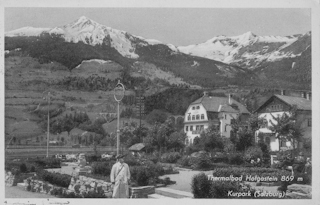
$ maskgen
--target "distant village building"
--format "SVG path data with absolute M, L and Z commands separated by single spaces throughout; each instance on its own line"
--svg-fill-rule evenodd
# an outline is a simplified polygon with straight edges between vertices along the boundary
M 221 135 L 230 138 L 231 132 L 231 124 L 238 116 L 243 122 L 248 118 L 250 114 L 246 107 L 232 98 L 230 94 L 229 97 L 220 97 L 210 96 L 205 92 L 203 97 L 202 97 L 190 104 L 185 114 L 184 119 L 184 131 L 187 135 L 187 139 L 186 144 L 192 144 L 195 137 L 200 137 L 201 132 L 205 130 L 211 125 L 215 125 L 220 131 Z
M 279 142 L 282 150 L 291 149 L 293 148 L 293 143 L 285 140 L 280 140 L 276 139 L 275 134 L 268 128 L 273 125 L 270 122 L 276 123 L 271 115 L 275 116 L 273 117 L 281 116 L 285 113 L 289 113 L 290 108 L 296 105 L 297 111 L 297 117 L 296 124 L 301 128 L 304 139 L 311 139 L 311 128 L 312 124 L 311 105 L 311 93 L 302 92 L 301 97 L 291 96 L 286 96 L 284 91 L 282 91 L 281 95 L 274 95 L 271 97 L 255 111 L 258 115 L 260 117 L 265 119 L 265 123 L 256 133 L 256 143 L 260 140 L 268 144 L 270 151 L 279 151 Z M 296 146 L 301 148 L 304 145 L 301 143 L 295 143 Z
M 138 155 L 139 157 L 145 150 L 145 145 L 142 143 L 139 143 L 135 144 L 130 147 L 129 146 L 129 151 L 131 151 L 134 156 Z
M 81 144 L 81 137 L 82 135 L 85 131 L 78 128 L 73 128 L 70 132 L 70 134 L 69 134 L 72 144 Z

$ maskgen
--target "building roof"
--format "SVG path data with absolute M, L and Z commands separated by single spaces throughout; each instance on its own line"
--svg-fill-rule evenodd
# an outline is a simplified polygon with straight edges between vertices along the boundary
M 311 111 L 311 100 L 308 100 L 302 97 L 295 97 L 293 96 L 279 95 L 276 94 L 272 96 L 257 109 L 256 110 L 255 112 L 258 112 L 266 106 L 275 98 L 277 98 L 284 103 L 290 106 L 297 106 L 297 110 L 306 110 Z
M 273 95 L 275 96 L 284 102 L 292 106 L 295 105 L 296 105 L 298 110 L 311 110 L 311 100 L 306 99 L 301 97 L 297 97 L 282 95 Z
M 231 112 L 249 113 L 245 106 L 233 99 L 232 98 L 232 103 L 233 104 L 229 105 L 229 98 L 227 97 L 222 97 L 208 96 L 204 96 L 191 103 L 191 105 L 196 104 L 202 104 L 206 110 L 206 111 L 213 112 Z
M 140 151 L 146 146 L 142 143 L 138 143 L 133 145 L 128 149 L 131 151 Z
M 74 128 L 70 131 L 70 135 L 80 135 L 84 133 L 85 131 L 82 130 L 78 128 Z

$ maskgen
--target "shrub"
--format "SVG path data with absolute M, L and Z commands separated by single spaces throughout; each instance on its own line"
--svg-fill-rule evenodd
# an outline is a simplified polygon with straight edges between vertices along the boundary
M 212 184 L 209 195 L 212 196 L 209 198 L 230 198 L 230 196 L 228 196 L 228 192 L 231 191 L 235 192 L 239 192 L 241 189 L 239 182 L 223 181 L 213 181 Z
M 92 155 L 87 155 L 86 157 L 86 161 L 89 163 L 100 161 L 101 157 L 102 156 Z
M 292 185 L 293 183 L 298 184 L 307 184 L 311 185 L 312 180 L 312 176 L 311 174 L 299 173 L 295 173 L 294 176 L 294 180 L 292 181 Z M 298 180 L 298 178 L 300 179 L 304 179 L 302 180 Z
M 245 157 L 244 155 L 245 160 L 249 162 L 251 159 L 255 159 L 259 158 L 262 159 L 263 153 L 260 147 L 252 146 L 253 147 L 249 147 L 245 152 Z
M 92 167 L 92 173 L 94 174 L 106 176 L 109 176 L 111 172 L 112 167 L 115 162 L 116 161 L 109 161 L 107 162 L 93 162 Z
M 130 168 L 131 176 L 131 177 L 139 186 L 153 185 L 156 181 L 158 177 L 165 174 L 165 172 L 163 168 L 160 164 L 155 164 L 151 161 L 145 161 L 142 166 L 134 166 Z
M 199 146 L 195 146 L 194 145 L 186 147 L 186 154 L 189 155 L 190 155 L 195 152 L 201 151 L 201 147 Z M 196 137 L 195 139 L 197 139 Z
M 274 177 L 272 176 L 277 177 L 278 181 L 280 181 L 282 176 L 290 176 L 291 174 L 291 172 L 285 170 L 273 169 L 269 168 L 251 167 L 231 167 L 227 168 L 217 168 L 213 171 L 213 175 L 219 177 L 228 177 L 231 175 L 233 175 L 235 177 L 240 177 L 242 174 L 244 177 L 244 181 L 246 175 L 250 175 L 254 176 L 256 175 L 260 177 L 265 177 L 267 176 Z
M 244 160 L 241 154 L 239 153 L 233 153 L 235 154 L 230 154 L 228 157 L 228 161 L 231 165 L 232 164 L 240 165 L 244 163 Z
M 27 173 L 28 172 L 27 167 L 25 163 L 21 163 L 23 164 L 20 164 L 20 172 L 23 173 Z
M 186 156 L 184 156 L 178 160 L 178 164 L 184 167 L 189 167 L 191 165 L 190 162 L 190 157 Z
M 192 168 L 195 169 L 207 169 L 211 167 L 211 163 L 210 158 L 206 155 L 202 155 L 199 157 L 191 157 L 190 162 Z
M 193 176 L 191 185 L 193 196 L 194 194 L 194 198 L 212 198 L 212 192 L 210 191 L 211 189 L 211 184 L 212 182 L 208 180 L 208 177 L 203 173 L 201 173 L 194 176 Z
M 228 196 L 228 192 L 231 191 L 235 192 L 246 191 L 248 191 L 242 188 L 239 182 L 223 181 L 210 181 L 207 176 L 203 173 L 202 173 L 195 175 L 192 179 L 191 188 L 192 186 L 192 192 L 194 196 L 194 198 L 231 198 Z
M 71 178 L 71 176 L 66 174 L 54 173 L 49 172 L 45 170 L 39 170 L 37 173 L 38 178 L 44 181 L 51 183 L 51 184 L 67 188 L 69 186 Z
M 149 155 L 145 157 L 147 158 L 146 159 L 150 160 L 151 161 L 155 164 L 159 162 L 159 158 L 155 155 Z
M 61 159 L 53 158 L 41 158 L 43 159 L 38 158 L 37 159 L 33 159 L 28 161 L 29 162 L 33 164 L 34 164 L 40 168 L 61 168 L 60 162 L 61 164 Z
M 166 153 L 161 156 L 161 161 L 167 163 L 175 163 L 181 158 L 181 154 L 177 152 L 169 152 L 171 153 Z
M 212 154 L 211 161 L 215 163 L 218 163 L 223 162 L 228 163 L 229 161 L 228 155 L 225 153 L 221 153 L 220 152 Z
M 133 155 L 129 154 L 127 155 L 126 155 L 124 159 L 125 163 L 126 163 L 130 166 L 137 166 L 141 165 L 140 161 L 135 157 Z
M 136 167 L 132 167 L 131 172 L 131 176 L 134 181 L 136 181 L 139 186 L 144 186 L 148 185 L 150 177 L 150 173 L 148 173 L 147 169 L 144 168 L 146 167 L 138 166 L 134 166 Z

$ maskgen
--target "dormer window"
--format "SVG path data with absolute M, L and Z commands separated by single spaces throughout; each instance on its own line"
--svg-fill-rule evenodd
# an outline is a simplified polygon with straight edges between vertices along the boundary
M 204 119 L 204 114 L 201 114 L 201 119 Z
M 192 120 L 195 120 L 195 115 L 192 115 Z
M 196 115 L 196 120 L 199 120 L 200 118 L 200 116 L 198 115 Z
M 191 120 L 191 116 L 189 112 L 188 118 L 187 118 L 189 122 Z

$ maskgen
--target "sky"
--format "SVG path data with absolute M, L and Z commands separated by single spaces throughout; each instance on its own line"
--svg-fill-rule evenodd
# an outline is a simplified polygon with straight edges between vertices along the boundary
M 240 35 L 246 32 L 250 31 L 257 35 L 265 36 L 266 35 L 284 36 L 296 34 L 302 34 L 311 30 L 311 17 L 310 9 L 306 8 L 247 8 L 238 8 L 234 9 L 230 8 L 69 8 L 38 7 L 12 8 L 6 7 L 4 14 L 4 26 L 5 32 L 27 26 L 46 28 L 51 28 L 64 25 L 76 20 L 81 16 L 85 16 L 103 25 L 128 32 L 135 35 L 158 40 L 164 43 L 170 43 L 179 46 L 183 46 L 200 43 L 204 42 L 218 35 L 235 36 Z

